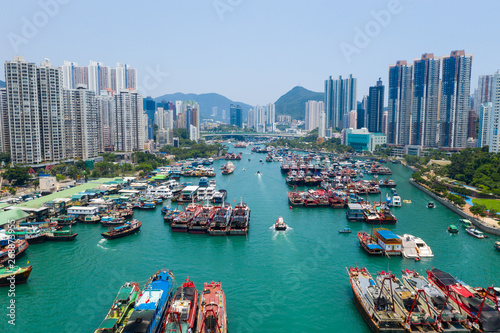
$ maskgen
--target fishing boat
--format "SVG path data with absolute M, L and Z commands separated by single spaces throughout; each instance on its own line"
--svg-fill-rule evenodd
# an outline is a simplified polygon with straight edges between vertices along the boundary
M 26 283 L 30 275 L 32 270 L 32 266 L 21 267 L 17 266 L 12 266 L 8 265 L 4 267 L 0 265 L 0 286 L 9 286 L 12 284 L 21 284 Z
M 168 209 L 165 213 L 164 218 L 164 222 L 171 223 L 181 212 L 181 210 L 175 209 Z
M 107 315 L 101 324 L 95 331 L 95 333 L 116 333 L 122 331 L 124 323 L 126 323 L 132 312 L 136 301 L 139 295 L 140 291 L 139 285 L 133 281 L 132 283 L 126 282 L 120 289 Z
M 435 206 L 434 202 L 428 202 L 427 207 L 428 208 L 435 208 Z
M 48 242 L 49 241 L 70 241 L 75 239 L 78 234 L 74 232 L 72 232 L 71 228 L 66 227 L 61 230 L 53 230 L 45 233 Z
M 347 270 L 354 297 L 354 302 L 362 316 L 372 331 L 376 333 L 401 333 L 405 332 L 403 325 L 403 318 L 395 312 L 394 300 L 387 297 L 373 279 L 369 272 L 365 268 L 349 267 Z
M 15 240 L 14 242 L 9 244 L 8 246 L 1 250 L 0 251 L 0 264 L 4 264 L 10 260 L 15 259 L 17 259 L 22 256 L 25 252 L 29 245 L 29 243 L 25 240 Z M 13 252 L 13 257 L 12 255 Z
M 420 306 L 427 306 L 437 320 L 438 324 L 436 324 L 446 332 L 470 332 L 470 327 L 468 327 L 466 314 L 462 311 L 460 309 L 456 303 L 450 301 L 440 289 L 429 283 L 427 279 L 414 270 L 402 270 L 402 281 L 407 288 L 415 295 L 416 295 Z
M 217 207 L 214 215 L 209 226 L 208 233 L 211 235 L 226 235 L 228 232 L 232 214 L 232 206 L 228 203 L 223 203 L 222 205 Z
M 477 238 L 482 239 L 486 237 L 481 231 L 475 228 L 467 228 L 466 231 L 468 234 L 472 236 Z
M 58 226 L 70 226 L 76 223 L 76 219 L 72 216 L 68 215 L 60 215 L 54 220 L 56 221 Z
M 207 204 L 202 207 L 201 213 L 194 217 L 192 221 L 188 227 L 188 233 L 201 234 L 207 233 L 210 223 L 214 216 L 216 210 L 214 206 L 207 203 Z
M 36 226 L 22 226 L 6 231 L 6 235 L 13 237 L 16 239 L 26 240 L 30 244 L 40 243 L 45 241 L 46 237 L 42 230 Z
M 146 333 L 159 333 L 163 331 L 163 325 L 167 307 L 171 298 L 175 277 L 171 271 L 163 270 L 154 274 L 148 281 L 144 289 L 135 303 L 133 311 L 123 329 L 123 333 L 133 333 L 137 332 Z
M 139 231 L 143 223 L 137 220 L 133 220 L 129 222 L 127 222 L 122 226 L 117 227 L 110 230 L 101 234 L 104 238 L 108 239 L 112 239 L 121 238 L 135 233 Z
M 102 217 L 100 222 L 101 226 L 108 227 L 114 227 L 123 225 L 126 222 L 124 218 L 120 218 L 113 215 L 108 215 Z
M 462 311 L 466 313 L 473 326 L 476 331 L 491 332 L 498 332 L 500 325 L 500 312 L 498 309 L 498 304 L 495 304 L 485 297 L 481 297 L 474 289 L 462 282 L 457 281 L 452 275 L 436 268 L 432 268 L 431 270 L 427 270 L 427 275 L 429 282 L 441 290 L 450 300 L 458 305 Z M 487 291 L 491 288 L 490 286 Z
M 275 223 L 275 230 L 286 230 L 287 228 L 287 226 L 284 221 L 283 217 L 279 216 Z
M 235 169 L 234 164 L 231 162 L 226 162 L 222 167 L 222 174 L 224 175 L 228 175 L 233 173 Z
M 192 203 L 188 205 L 185 211 L 181 212 L 178 216 L 174 218 L 171 224 L 171 228 L 173 232 L 188 232 L 188 229 L 191 224 L 193 219 L 199 215 L 202 211 L 202 206 L 199 204 Z
M 205 283 L 200 299 L 198 311 L 196 332 L 203 333 L 227 333 L 227 325 L 226 304 L 225 295 L 222 289 L 220 282 L 213 282 L 209 283 Z
M 344 228 L 340 230 L 339 229 L 339 233 L 350 233 L 352 232 L 351 229 L 352 228 L 346 227 Z
M 439 332 L 436 320 L 429 306 L 423 306 L 418 302 L 419 294 L 415 294 L 400 281 L 395 275 L 390 272 L 385 272 L 383 271 L 376 276 L 377 284 L 390 300 L 391 297 L 395 304 L 395 312 L 401 317 L 405 319 L 405 328 L 410 332 Z
M 376 240 L 372 236 L 365 232 L 361 231 L 359 232 L 358 233 L 358 238 L 360 246 L 369 254 L 374 255 L 380 255 L 384 254 L 384 250 L 381 246 L 377 244 Z
M 194 328 L 198 303 L 198 293 L 193 282 L 188 278 L 176 291 L 172 299 L 165 318 L 164 332 L 171 333 L 184 333 L 191 332 Z
M 233 211 L 229 229 L 229 235 L 247 235 L 248 231 L 250 216 L 250 209 L 246 203 L 241 202 L 236 205 Z
M 452 224 L 453 225 L 449 225 L 448 229 L 447 229 L 449 233 L 450 233 L 454 234 L 459 232 L 459 229 L 456 227 L 458 226 L 456 226 Z
M 82 218 L 80 222 L 84 223 L 85 224 L 96 224 L 100 222 L 101 221 L 101 217 L 97 214 L 93 214 L 95 215 L 85 215 L 84 218 Z

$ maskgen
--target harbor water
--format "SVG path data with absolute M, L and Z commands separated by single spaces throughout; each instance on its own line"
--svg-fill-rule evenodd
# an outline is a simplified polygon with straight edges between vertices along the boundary
M 458 216 L 438 203 L 434 209 L 426 208 L 429 197 L 408 183 L 412 171 L 399 164 L 388 164 L 394 173 L 390 178 L 396 180 L 398 195 L 413 202 L 393 210 L 398 220 L 395 226 L 387 226 L 397 234 L 411 234 L 422 238 L 433 250 L 435 258 L 422 258 L 419 262 L 401 257 L 370 257 L 359 247 L 356 234 L 359 230 L 370 231 L 372 226 L 358 222 L 348 222 L 342 209 L 289 207 L 286 194 L 291 189 L 286 184 L 277 162 L 266 163 L 264 154 L 251 153 L 249 148 L 240 151 L 244 152 L 241 161 L 233 161 L 237 170 L 231 175 L 222 176 L 218 169 L 226 161 L 215 161 L 217 188 L 228 190 L 227 201 L 233 205 L 242 199 L 251 209 L 250 231 L 247 236 L 216 237 L 205 235 L 172 233 L 168 224 L 164 223 L 159 207 L 153 211 L 135 211 L 134 217 L 143 222 L 140 233 L 120 239 L 106 241 L 100 234 L 107 229 L 97 225 L 78 224 L 72 228 L 79 234 L 75 241 L 36 244 L 30 245 L 26 255 L 18 260 L 19 265 L 33 264 L 33 271 L 27 284 L 16 286 L 14 297 L 8 297 L 8 288 L 0 288 L 0 332 L 93 332 L 106 315 L 121 285 L 127 281 L 136 281 L 142 284 L 159 268 L 172 268 L 179 286 L 188 276 L 201 290 L 204 282 L 221 281 L 226 297 L 230 332 L 370 332 L 353 302 L 352 293 L 346 271 L 347 266 L 367 267 L 374 276 L 377 271 L 391 270 L 399 276 L 402 269 L 414 269 L 425 274 L 425 270 L 436 266 L 473 286 L 500 286 L 499 265 L 500 252 L 494 249 L 495 236 L 481 240 L 468 235 L 458 221 Z M 15 326 L 8 325 L 7 308 L 11 299 L 15 300 Z M 271 227 L 280 215 L 290 228 L 285 231 L 276 231 Z M 454 235 L 447 233 L 450 223 L 459 226 L 460 232 Z M 339 234 L 338 230 L 350 226 L 353 234 Z M 370 195 L 370 200 L 380 201 L 380 195 Z M 183 179 L 197 185 L 198 178 Z M 382 200 L 389 190 L 382 189 Z M 171 205 L 168 199 L 163 205 Z

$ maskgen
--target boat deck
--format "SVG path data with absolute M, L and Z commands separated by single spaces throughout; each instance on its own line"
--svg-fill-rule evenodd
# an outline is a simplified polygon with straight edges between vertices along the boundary
M 415 258 L 419 257 L 419 255 L 416 249 L 416 243 L 412 240 L 408 238 L 404 237 L 402 237 L 402 253 L 405 258 Z

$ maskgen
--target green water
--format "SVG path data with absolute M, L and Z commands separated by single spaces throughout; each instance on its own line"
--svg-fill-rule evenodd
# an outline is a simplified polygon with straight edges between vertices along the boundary
M 360 230 L 370 231 L 370 226 L 363 223 L 347 222 L 344 211 L 327 208 L 289 208 L 286 195 L 288 188 L 279 169 L 279 163 L 258 163 L 266 157 L 262 154 L 251 154 L 247 148 L 241 161 L 235 161 L 236 171 L 230 176 L 221 176 L 218 169 L 224 161 L 215 161 L 217 187 L 228 190 L 228 201 L 233 204 L 242 197 L 252 210 L 249 236 L 245 237 L 220 237 L 173 233 L 163 221 L 159 207 L 154 211 L 135 211 L 135 217 L 144 222 L 139 234 L 116 240 L 105 240 L 99 235 L 106 229 L 98 225 L 78 225 L 73 228 L 79 234 L 74 242 L 48 243 L 30 245 L 26 256 L 18 261 L 22 265 L 29 261 L 34 267 L 29 283 L 16 287 L 16 326 L 7 325 L 7 288 L 0 289 L 0 332 L 92 332 L 102 321 L 121 285 L 126 281 L 137 281 L 143 283 L 159 268 L 169 268 L 174 271 L 178 284 L 188 276 L 200 290 L 204 281 L 221 280 L 226 295 L 230 332 L 370 332 L 353 303 L 351 291 L 345 268 L 352 265 L 366 266 L 372 274 L 388 268 L 395 272 L 408 268 L 424 272 L 425 268 L 438 267 L 475 286 L 500 285 L 498 258 L 500 253 L 492 248 L 496 237 L 480 240 L 468 236 L 460 225 L 460 234 L 450 235 L 446 230 L 448 225 L 458 222 L 459 217 L 438 203 L 436 209 L 426 209 L 428 197 L 407 182 L 412 172 L 400 165 L 388 165 L 395 173 L 391 176 L 398 184 L 397 191 L 403 199 L 411 199 L 413 203 L 394 210 L 399 222 L 390 228 L 399 234 L 408 233 L 422 237 L 433 250 L 435 257 L 418 262 L 400 257 L 387 258 L 367 256 L 358 246 L 356 232 Z M 285 232 L 276 232 L 270 228 L 280 215 L 291 228 Z M 338 234 L 338 230 L 348 226 L 352 228 L 353 234 Z M 371 200 L 379 200 L 379 196 L 371 196 Z

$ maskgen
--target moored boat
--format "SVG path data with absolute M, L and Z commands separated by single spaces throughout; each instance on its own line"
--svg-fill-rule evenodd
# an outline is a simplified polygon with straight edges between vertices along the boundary
M 100 222 L 101 226 L 108 227 L 114 227 L 123 225 L 126 222 L 124 218 L 113 216 L 115 215 L 108 215 L 102 217 Z
M 0 265 L 0 286 L 9 286 L 12 284 L 19 284 L 26 283 L 30 275 L 32 270 L 32 265 L 24 267 L 15 266 L 9 267 L 11 266 L 1 267 Z
M 144 289 L 138 299 L 135 303 L 133 311 L 126 323 L 123 329 L 123 333 L 133 333 L 137 332 L 146 333 L 158 333 L 162 332 L 165 314 L 172 292 L 175 279 L 172 271 L 162 270 L 154 274 L 148 281 Z
M 229 232 L 230 235 L 247 235 L 248 231 L 250 216 L 250 209 L 246 203 L 241 202 L 235 206 L 230 223 Z
M 403 325 L 403 318 L 396 313 L 394 307 L 394 300 L 387 297 L 382 291 L 365 268 L 349 267 L 347 270 L 354 297 L 354 301 L 356 306 L 366 322 L 373 332 L 378 333 L 401 333 L 405 332 Z
M 213 282 L 209 283 L 205 283 L 202 294 L 201 294 L 197 320 L 197 327 L 196 332 L 203 333 L 227 333 L 227 326 L 226 303 L 225 295 L 222 289 L 220 282 Z
M 350 233 L 352 232 L 351 229 L 352 228 L 346 227 L 344 228 L 340 230 L 339 229 L 339 233 Z
M 0 250 L 0 264 L 3 264 L 7 262 L 11 259 L 16 259 L 22 256 L 25 252 L 29 245 L 29 243 L 25 240 L 15 240 L 15 241 L 4 248 L 4 249 Z
M 101 234 L 104 238 L 109 239 L 114 239 L 124 237 L 128 235 L 130 235 L 139 231 L 141 226 L 142 226 L 142 222 L 141 222 L 137 220 L 133 220 L 129 222 L 127 222 L 122 226 L 117 227 L 110 230 Z
M 287 226 L 284 221 L 283 217 L 279 216 L 275 223 L 275 230 L 286 230 L 287 228 Z
M 16 239 L 26 240 L 30 244 L 40 243 L 45 241 L 46 237 L 42 230 L 35 226 L 20 226 L 22 227 L 15 228 L 6 232 L 6 235 L 12 236 Z
M 361 231 L 359 232 L 358 233 L 358 238 L 360 246 L 369 254 L 376 255 L 380 255 L 384 254 L 384 250 L 381 246 L 377 244 L 376 240 L 369 234 L 365 232 Z
M 164 328 L 163 332 L 174 333 L 184 333 L 191 332 L 194 328 L 198 303 L 198 293 L 193 282 L 188 278 L 177 290 L 172 298 L 171 303 L 166 314 Z
M 223 203 L 220 207 L 216 207 L 216 210 L 214 216 L 211 221 L 208 231 L 209 235 L 226 235 L 229 230 L 229 226 L 232 214 L 232 206 L 228 203 Z
M 82 218 L 81 218 L 80 222 L 86 224 L 96 224 L 100 222 L 101 218 L 98 214 L 95 214 L 91 215 L 86 215 Z
M 71 228 L 64 228 L 61 230 L 53 230 L 45 233 L 48 242 L 49 241 L 70 241 L 75 239 L 78 234 L 74 232 L 72 232 Z
M 499 251 L 500 251 L 500 241 L 496 241 L 494 245 L 495 249 Z
M 136 301 L 140 292 L 139 284 L 132 282 L 133 283 L 126 282 L 120 289 L 107 315 L 101 324 L 95 331 L 95 333 L 116 333 L 122 331 L 124 323 L 126 323 L 132 312 Z
M 480 230 L 473 228 L 467 228 L 466 231 L 468 234 L 472 236 L 477 238 L 482 239 L 486 237 Z
M 177 232 L 188 232 L 189 227 L 191 224 L 193 219 L 202 213 L 202 206 L 198 204 L 193 203 L 187 206 L 185 211 L 182 212 L 176 217 L 172 220 L 171 227 L 172 231 Z

